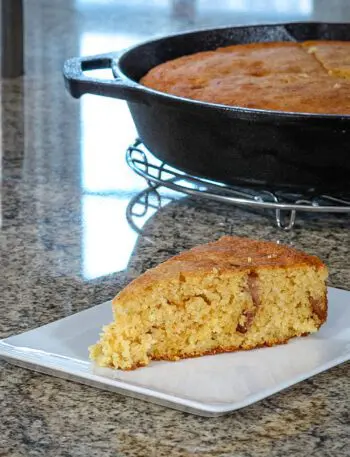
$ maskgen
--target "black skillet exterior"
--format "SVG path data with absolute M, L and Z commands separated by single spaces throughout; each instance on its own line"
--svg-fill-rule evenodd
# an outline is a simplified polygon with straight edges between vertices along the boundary
M 123 53 L 116 59 L 110 59 L 116 79 L 105 83 L 101 80 L 83 79 L 72 70 L 72 61 L 67 61 L 64 72 L 67 85 L 72 95 L 77 97 L 86 92 L 126 99 L 140 137 L 147 147 L 160 159 L 176 167 L 192 174 L 229 183 L 251 186 L 261 186 L 272 189 L 311 190 L 318 192 L 350 192 L 350 116 L 302 114 L 228 107 L 183 99 L 147 89 L 137 82 L 151 68 L 163 62 L 183 55 L 237 43 L 272 41 L 299 41 L 314 39 L 350 40 L 350 24 L 293 23 L 278 25 L 235 27 L 187 33 L 164 38 L 139 45 Z M 83 69 L 94 68 L 94 58 L 84 60 Z

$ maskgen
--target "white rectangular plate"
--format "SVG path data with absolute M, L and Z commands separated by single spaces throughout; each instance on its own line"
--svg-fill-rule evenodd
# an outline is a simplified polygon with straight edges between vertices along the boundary
M 37 371 L 120 393 L 202 416 L 219 416 L 249 405 L 330 368 L 350 359 L 350 292 L 329 287 L 329 316 L 327 322 L 318 333 L 304 338 L 296 338 L 285 345 L 244 352 L 229 353 L 171 362 L 153 362 L 147 367 L 128 372 L 93 367 L 89 362 L 87 348 L 96 341 L 103 325 L 112 321 L 111 302 L 107 302 L 76 314 L 30 331 L 0 341 L 0 356 L 12 363 Z

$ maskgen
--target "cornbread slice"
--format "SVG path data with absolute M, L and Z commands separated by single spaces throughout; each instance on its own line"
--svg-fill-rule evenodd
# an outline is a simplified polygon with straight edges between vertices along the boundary
M 316 58 L 328 73 L 329 75 L 341 77 L 345 79 L 350 79 L 350 42 L 338 41 L 308 41 L 303 43 L 303 45 L 307 50 L 311 54 Z
M 327 293 L 326 288 L 327 268 L 318 258 L 279 244 L 236 237 L 225 236 L 215 242 L 204 244 L 182 253 L 146 272 L 132 282 L 113 299 L 114 322 L 104 327 L 100 341 L 90 348 L 90 356 L 98 365 L 123 369 L 132 369 L 146 365 L 152 360 L 177 360 L 183 358 L 274 345 L 287 342 L 291 338 L 317 331 L 327 317 Z

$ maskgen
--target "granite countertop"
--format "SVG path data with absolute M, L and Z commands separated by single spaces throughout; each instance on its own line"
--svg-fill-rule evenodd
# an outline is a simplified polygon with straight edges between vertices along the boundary
M 215 239 L 224 234 L 244 235 L 289 243 L 322 257 L 330 269 L 329 285 L 350 290 L 350 216 L 298 216 L 296 227 L 291 233 L 276 229 L 272 213 L 248 211 L 163 191 L 148 198 L 153 205 L 146 208 L 144 196 L 130 209 L 130 201 L 145 188 L 145 182 L 127 168 L 124 158 L 125 149 L 133 140 L 136 133 L 124 102 L 87 96 L 80 101 L 74 100 L 65 92 L 61 72 L 63 62 L 67 57 L 119 49 L 152 35 L 190 28 L 237 22 L 272 22 L 281 12 L 270 7 L 263 11 L 251 9 L 230 11 L 228 1 L 213 11 L 208 1 L 198 2 L 197 9 L 181 6 L 170 11 L 170 2 L 125 1 L 112 8 L 110 2 L 76 1 L 26 1 L 26 76 L 3 82 L 1 102 L 2 144 L 0 244 L 1 252 L 0 338 L 31 329 L 108 300 L 131 279 L 149 267 L 193 245 Z M 209 456 L 348 456 L 350 445 L 350 418 L 349 413 L 350 363 L 341 365 L 258 403 L 225 417 L 202 418 L 19 368 L 0 361 L 0 457 L 33 456 Z M 294 10 L 284 13 L 283 20 L 326 18 L 326 1 L 301 2 L 293 1 Z M 343 1 L 332 7 L 330 20 L 350 18 L 350 11 Z

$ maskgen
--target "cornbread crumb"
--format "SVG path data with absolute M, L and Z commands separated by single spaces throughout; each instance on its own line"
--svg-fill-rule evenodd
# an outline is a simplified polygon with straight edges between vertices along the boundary
M 317 257 L 305 254 L 289 247 L 269 242 L 226 236 L 215 242 L 202 245 L 180 254 L 141 275 L 116 296 L 113 302 L 114 322 L 104 327 L 99 342 L 90 348 L 90 357 L 99 365 L 129 370 L 146 365 L 152 360 L 178 360 L 182 358 L 274 345 L 287 342 L 290 338 L 314 332 L 325 322 L 327 315 L 326 279 L 328 270 Z

